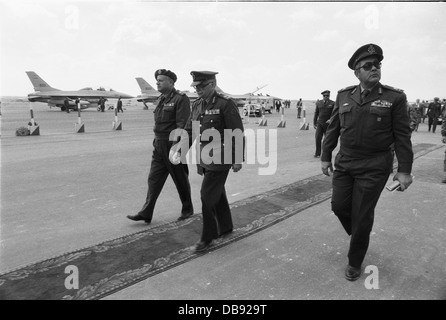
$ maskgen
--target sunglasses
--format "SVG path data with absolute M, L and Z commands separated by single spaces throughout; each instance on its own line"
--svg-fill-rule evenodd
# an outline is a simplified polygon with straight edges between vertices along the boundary
M 372 61 L 374 62 L 368 62 L 356 69 L 357 70 L 361 69 L 362 67 L 365 71 L 369 71 L 371 70 L 373 66 L 377 69 L 380 69 L 381 67 L 381 62 L 377 61 Z
M 212 83 L 213 82 L 209 82 L 205 84 L 200 84 L 193 86 L 195 89 L 203 89 L 207 87 L 208 85 Z

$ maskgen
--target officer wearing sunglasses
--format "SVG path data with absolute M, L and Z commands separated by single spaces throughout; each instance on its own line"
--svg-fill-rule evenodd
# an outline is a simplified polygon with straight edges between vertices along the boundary
M 400 185 L 399 191 L 404 191 L 412 182 L 411 170 L 412 170 L 413 155 L 410 136 L 409 118 L 406 105 L 407 99 L 403 91 L 380 83 L 383 52 L 381 48 L 375 44 L 366 44 L 358 49 L 349 60 L 348 67 L 353 70 L 360 83 L 338 91 L 335 105 L 322 147 L 321 163 L 322 171 L 325 175 L 330 175 L 329 171 L 333 172 L 332 184 L 333 188 L 331 208 L 340 221 L 347 234 L 351 236 L 348 258 L 348 264 L 345 270 L 345 278 L 350 281 L 356 281 L 361 276 L 361 267 L 368 248 L 370 235 L 373 225 L 375 207 L 391 173 L 393 164 L 392 144 L 398 160 L 398 169 L 393 179 L 399 181 Z M 340 139 L 340 149 L 335 158 L 335 171 L 332 165 L 332 153 Z
M 191 115 L 186 125 L 186 129 L 199 146 L 199 156 L 198 173 L 203 176 L 200 192 L 201 196 L 203 221 L 201 237 L 195 248 L 195 252 L 203 252 L 209 249 L 214 239 L 227 236 L 233 232 L 232 216 L 225 189 L 225 184 L 231 167 L 234 172 L 241 170 L 244 157 L 243 125 L 239 111 L 234 101 L 216 92 L 217 81 L 216 76 L 217 72 L 209 71 L 191 71 L 193 81 L 191 86 L 195 88 L 198 96 L 192 105 Z M 196 138 L 194 134 L 194 122 L 198 125 Z M 239 139 L 227 135 L 234 132 Z

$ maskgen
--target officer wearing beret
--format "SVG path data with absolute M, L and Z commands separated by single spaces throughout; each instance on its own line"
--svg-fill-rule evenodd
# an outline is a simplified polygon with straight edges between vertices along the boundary
M 238 108 L 233 100 L 216 92 L 216 72 L 206 71 L 191 71 L 193 81 L 191 85 L 195 88 L 199 98 L 193 102 L 191 116 L 186 127 L 187 131 L 192 134 L 199 146 L 199 157 L 198 172 L 203 178 L 200 192 L 202 205 L 203 224 L 201 238 L 195 248 L 196 252 L 203 252 L 211 246 L 212 240 L 233 232 L 233 225 L 230 208 L 225 189 L 225 183 L 230 169 L 237 173 L 241 168 L 244 157 L 244 148 L 243 133 L 244 129 Z
M 135 215 L 126 216 L 131 220 L 138 221 L 143 220 L 147 223 L 151 222 L 156 201 L 160 194 L 168 175 L 170 174 L 174 182 L 180 197 L 182 204 L 181 216 L 177 220 L 183 220 L 189 218 L 193 213 L 193 206 L 191 196 L 191 190 L 188 175 L 189 173 L 187 163 L 175 165 L 169 160 L 170 150 L 174 142 L 169 140 L 170 133 L 176 129 L 184 129 L 190 114 L 190 101 L 186 94 L 176 90 L 174 85 L 178 77 L 172 71 L 164 69 L 160 69 L 155 72 L 155 78 L 157 81 L 157 89 L 161 94 L 157 101 L 157 105 L 154 111 L 155 120 L 152 161 L 148 178 L 148 191 L 145 202 L 141 210 Z
M 334 101 L 329 99 L 330 95 L 330 90 L 326 90 L 321 93 L 324 99 L 316 101 L 316 105 L 313 122 L 314 127 L 316 130 L 315 136 L 316 144 L 316 149 L 314 157 L 320 157 L 321 153 L 321 143 L 324 136 L 328 127 L 330 117 L 334 108 Z
M 407 98 L 403 91 L 380 83 L 383 52 L 381 48 L 375 44 L 368 44 L 359 48 L 349 60 L 348 65 L 358 79 L 359 84 L 338 91 L 335 106 L 323 144 L 321 159 L 322 172 L 329 177 L 329 169 L 333 174 L 332 209 L 347 233 L 351 236 L 347 267 L 345 271 L 346 280 L 356 281 L 361 275 L 361 265 L 365 257 L 369 244 L 369 239 L 373 224 L 375 207 L 392 169 L 393 155 L 389 149 L 393 143 L 398 162 L 398 171 L 393 178 L 394 181 L 399 180 L 401 192 L 407 189 L 412 182 L 411 174 L 413 158 L 409 120 L 406 106 Z M 335 168 L 334 173 L 331 161 L 333 152 L 340 138 L 340 149 L 335 158 Z

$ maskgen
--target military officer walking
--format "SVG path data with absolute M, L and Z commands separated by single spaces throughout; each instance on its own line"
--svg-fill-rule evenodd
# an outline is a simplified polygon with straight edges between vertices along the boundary
M 374 44 L 368 44 L 359 48 L 347 63 L 361 83 L 340 90 L 337 96 L 335 106 L 323 144 L 321 160 L 322 173 L 329 175 L 329 170 L 333 172 L 332 210 L 338 218 L 348 235 L 351 235 L 347 266 L 345 276 L 347 280 L 354 281 L 360 277 L 362 264 L 369 246 L 369 239 L 373 224 L 375 207 L 390 174 L 393 158 L 390 148 L 393 143 L 398 162 L 398 171 L 393 178 L 394 181 L 399 180 L 401 192 L 407 189 L 412 182 L 411 174 L 413 158 L 409 121 L 406 104 L 407 98 L 403 91 L 380 83 L 383 52 L 381 48 Z M 340 138 L 340 149 L 335 158 L 335 168 L 334 173 L 331 161 L 333 152 Z
M 191 85 L 195 88 L 199 98 L 193 103 L 191 116 L 186 127 L 188 131 L 196 140 L 200 147 L 199 156 L 198 173 L 203 176 L 200 193 L 201 197 L 203 222 L 201 238 L 195 247 L 196 252 L 203 252 L 211 246 L 212 240 L 233 232 L 233 225 L 231 213 L 225 189 L 225 183 L 231 167 L 235 173 L 241 169 L 244 157 L 243 126 L 239 111 L 235 103 L 230 99 L 216 92 L 216 72 L 206 71 L 191 71 L 193 81 Z
M 191 196 L 191 190 L 188 175 L 189 173 L 187 164 L 185 163 L 174 165 L 170 162 L 169 157 L 170 150 L 174 142 L 169 140 L 170 133 L 176 129 L 184 129 L 187 121 L 190 115 L 190 101 L 186 94 L 176 90 L 174 85 L 178 77 L 172 71 L 164 69 L 160 69 L 155 72 L 155 77 L 157 81 L 157 89 L 161 94 L 154 112 L 155 118 L 153 148 L 152 160 L 148 180 L 148 191 L 145 202 L 141 210 L 135 215 L 128 215 L 127 217 L 132 220 L 137 221 L 143 220 L 147 223 L 152 222 L 154 207 L 169 174 L 172 178 L 174 182 L 182 203 L 182 209 L 181 214 L 178 220 L 183 220 L 193 215 L 193 206 Z
M 324 134 L 325 135 L 334 106 L 335 102 L 329 99 L 330 95 L 330 90 L 326 90 L 322 92 L 323 100 L 316 101 L 316 105 L 313 122 L 314 127 L 316 130 L 315 136 L 316 144 L 316 149 L 314 157 L 320 157 L 321 153 L 321 145 Z
M 435 97 L 433 102 L 430 103 L 428 107 L 427 113 L 428 117 L 428 132 L 430 132 L 432 127 L 432 132 L 435 133 L 437 125 L 438 119 L 440 117 L 441 113 L 441 105 L 438 97 Z

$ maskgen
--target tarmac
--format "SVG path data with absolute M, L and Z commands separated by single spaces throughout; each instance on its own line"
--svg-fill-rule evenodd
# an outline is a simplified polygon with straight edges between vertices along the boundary
M 413 166 L 414 183 L 404 192 L 383 191 L 375 212 L 375 221 L 369 249 L 365 259 L 361 278 L 352 283 L 344 279 L 349 240 L 330 208 L 330 200 L 319 203 L 261 231 L 200 256 L 105 297 L 104 300 L 247 300 L 446 300 L 446 191 L 446 184 L 442 184 L 445 145 L 441 143 L 441 135 L 427 132 L 427 124 L 423 123 L 411 139 L 414 144 L 426 143 L 432 146 L 417 156 Z M 138 210 L 145 195 L 153 113 L 129 106 L 121 116 L 124 128 L 120 133 L 111 131 L 112 112 L 85 111 L 82 116 L 86 124 L 86 133 L 76 135 L 73 131 L 77 113 L 67 114 L 37 106 L 35 115 L 42 128 L 40 137 L 14 137 L 14 129 L 29 121 L 28 103 L 19 101 L 2 104 L 2 161 L 0 273 L 43 259 L 144 229 L 144 224 L 130 223 L 125 216 Z M 277 173 L 260 177 L 257 170 L 262 165 L 244 165 L 241 174 L 231 173 L 227 183 L 229 203 L 320 174 L 320 159 L 314 159 L 314 129 L 300 131 L 294 108 L 286 111 L 287 128 L 279 129 Z M 160 225 L 177 218 L 179 206 L 174 184 L 168 180 L 158 201 L 159 207 L 151 225 Z M 191 178 L 194 207 L 200 210 L 199 187 L 201 178 L 193 172 Z M 274 128 L 280 118 L 278 114 L 267 115 L 269 128 Z M 251 118 L 244 128 L 256 128 L 258 119 Z M 313 118 L 310 110 L 307 121 Z
M 442 166 L 445 155 L 443 147 L 438 147 L 434 150 L 416 159 L 413 166 L 414 183 L 404 192 L 390 192 L 384 189 L 375 211 L 375 220 L 368 252 L 363 264 L 361 277 L 355 282 L 347 281 L 344 277 L 349 240 L 337 219 L 330 210 L 330 200 L 325 201 L 251 236 L 223 247 L 108 296 L 105 300 L 130 300 L 136 299 L 151 300 L 164 299 L 171 300 L 302 300 L 446 300 L 446 294 L 446 197 L 446 184 L 440 183 L 443 177 Z

